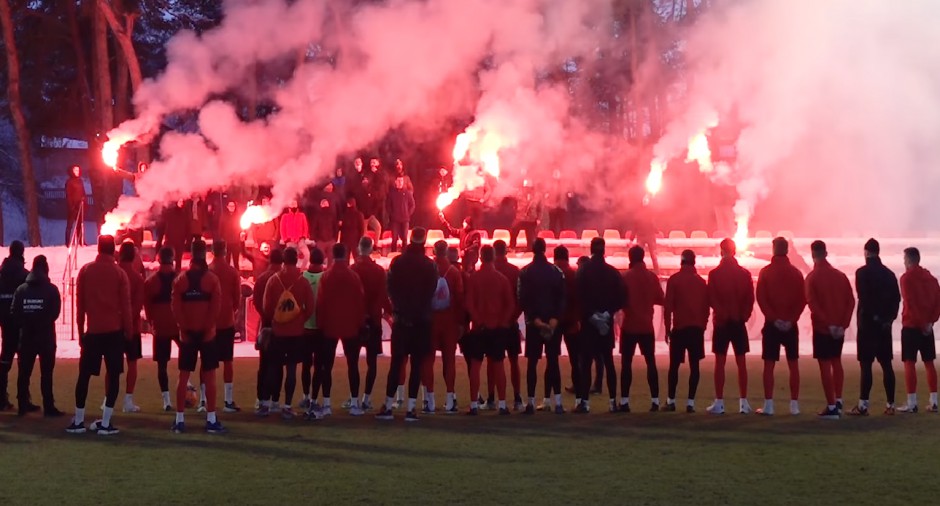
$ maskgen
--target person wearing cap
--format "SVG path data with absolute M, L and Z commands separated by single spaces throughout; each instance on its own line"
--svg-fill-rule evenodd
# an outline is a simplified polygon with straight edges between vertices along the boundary
M 798 401 L 800 389 L 799 354 L 799 337 L 798 322 L 806 306 L 806 299 L 803 275 L 798 268 L 791 264 L 789 257 L 789 243 L 785 238 L 780 237 L 773 239 L 773 255 L 770 264 L 760 270 L 756 291 L 756 300 L 765 320 L 762 335 L 763 382 L 765 402 L 763 407 L 757 410 L 758 414 L 769 416 L 774 414 L 773 392 L 774 388 L 774 368 L 780 357 L 780 347 L 784 348 L 789 371 L 790 403 L 790 414 L 795 415 L 800 413 Z
M 18 362 L 17 394 L 20 417 L 30 412 L 30 402 L 29 385 L 36 358 L 39 358 L 44 417 L 58 417 L 64 414 L 55 407 L 53 391 L 53 372 L 55 363 L 56 343 L 55 323 L 61 313 L 61 298 L 59 290 L 49 279 L 49 266 L 45 256 L 40 255 L 33 259 L 32 270 L 26 278 L 26 282 L 15 291 L 12 303 L 11 319 L 15 321 L 20 330 L 21 335 Z
M 119 431 L 112 423 L 113 408 L 120 388 L 120 376 L 123 370 L 125 344 L 134 336 L 131 304 L 130 283 L 126 274 L 115 262 L 115 241 L 113 236 L 105 235 L 98 238 L 98 255 L 94 261 L 82 267 L 76 279 L 76 320 L 81 350 L 77 382 L 75 390 L 76 404 L 75 414 L 66 432 L 73 434 L 79 434 L 91 430 L 103 436 L 117 435 Z M 90 378 L 100 374 L 103 359 L 107 370 L 106 399 L 102 419 L 94 421 L 87 430 L 84 423 L 85 408 Z
M 207 261 L 207 245 L 200 239 L 194 239 L 191 251 L 192 258 L 189 269 L 178 276 L 173 285 L 171 306 L 180 330 L 179 359 L 179 377 L 176 395 L 177 404 L 175 421 L 170 430 L 178 434 L 185 432 L 184 410 L 188 382 L 199 361 L 201 382 L 205 385 L 206 407 L 206 419 L 205 432 L 212 434 L 221 434 L 227 431 L 218 419 L 216 413 L 216 372 L 219 362 L 219 352 L 216 342 L 217 326 L 223 302 L 220 279 L 210 270 Z
M 884 413 L 890 415 L 895 413 L 895 389 L 896 379 L 892 364 L 893 356 L 893 344 L 892 327 L 899 314 L 901 298 L 897 277 L 880 259 L 880 245 L 876 239 L 869 239 L 864 246 L 865 264 L 856 271 L 855 285 L 858 298 L 857 317 L 857 355 L 861 370 L 861 382 L 859 402 L 848 414 L 856 416 L 867 416 L 869 412 L 869 398 L 873 383 L 873 363 L 877 360 L 882 370 L 887 403 Z
M 620 336 L 621 366 L 621 396 L 619 408 L 616 404 L 616 390 L 610 387 L 610 412 L 630 412 L 629 398 L 632 381 L 632 360 L 638 347 L 646 362 L 648 383 L 652 402 L 650 411 L 655 412 L 660 410 L 659 387 L 659 379 L 655 356 L 655 330 L 653 322 L 655 305 L 664 305 L 664 294 L 658 276 L 647 268 L 644 261 L 645 252 L 641 246 L 634 246 L 628 251 L 629 267 L 622 277 L 627 296 L 623 309 L 623 319 Z
M 175 253 L 171 247 L 164 247 L 158 251 L 159 269 L 146 280 L 144 286 L 144 308 L 146 316 L 152 327 L 152 350 L 153 360 L 157 366 L 158 383 L 162 397 L 163 407 L 164 412 L 173 411 L 169 389 L 168 366 L 171 356 L 173 341 L 179 346 L 179 328 L 172 310 L 172 288 L 177 275 L 174 265 L 175 259 Z
M 386 403 L 375 417 L 380 420 L 393 420 L 392 407 L 399 377 L 407 359 L 411 358 L 411 374 L 408 384 L 408 405 L 406 421 L 417 421 L 416 403 L 421 380 L 421 365 L 431 350 L 432 300 L 436 291 L 439 274 L 437 268 L 424 252 L 427 233 L 425 229 L 418 227 L 413 230 L 411 241 L 403 253 L 392 260 L 388 272 L 388 291 L 394 315 L 391 340 L 391 363 L 386 386 Z
M 446 390 L 445 413 L 455 415 L 458 411 L 455 404 L 456 356 L 457 345 L 462 331 L 464 309 L 464 288 L 463 277 L 458 269 L 447 258 L 448 246 L 446 241 L 441 240 L 434 243 L 434 261 L 439 277 L 444 279 L 447 285 L 448 303 L 441 302 L 435 310 L 432 317 L 431 333 L 432 349 L 424 363 L 423 378 L 422 382 L 425 388 L 425 404 L 423 412 L 427 414 L 434 414 L 436 407 L 436 401 L 434 395 L 434 364 L 437 350 L 441 352 L 443 373 Z
M 505 416 L 511 414 L 506 405 L 506 383 L 504 363 L 506 350 L 505 341 L 505 322 L 514 310 L 513 292 L 508 279 L 495 268 L 495 252 L 492 246 L 487 245 L 482 248 L 480 254 L 482 263 L 479 270 L 471 274 L 468 284 L 466 302 L 471 321 L 472 330 L 461 343 L 462 351 L 470 359 L 469 377 L 471 397 L 480 390 L 480 371 L 483 359 L 487 359 L 487 369 L 493 371 L 492 382 L 499 398 L 498 405 L 499 414 Z M 471 400 L 469 415 L 477 416 L 479 407 L 479 399 Z
M 698 273 L 695 266 L 696 257 L 692 250 L 684 250 L 681 254 L 680 270 L 669 278 L 666 285 L 663 316 L 666 333 L 666 341 L 669 347 L 668 392 L 666 411 L 675 411 L 675 401 L 678 382 L 679 367 L 684 361 L 687 353 L 689 360 L 689 384 L 686 413 L 695 413 L 695 397 L 700 378 L 699 362 L 705 357 L 704 336 L 709 314 L 707 283 Z
M 359 240 L 357 260 L 351 268 L 359 277 L 363 285 L 365 297 L 366 317 L 364 331 L 367 369 L 363 394 L 360 406 L 363 411 L 369 411 L 373 409 L 371 398 L 378 370 L 377 363 L 377 357 L 383 352 L 382 337 L 382 319 L 390 319 L 392 312 L 388 294 L 386 271 L 371 258 L 375 242 L 369 237 L 364 237 Z
M 940 287 L 936 278 L 927 270 L 920 266 L 920 251 L 915 248 L 907 248 L 904 252 L 904 260 L 906 271 L 900 278 L 900 289 L 904 306 L 902 314 L 902 331 L 901 340 L 907 396 L 907 405 L 898 408 L 898 412 L 917 413 L 917 388 L 916 361 L 919 354 L 924 364 L 930 396 L 927 412 L 937 413 L 937 375 L 934 363 L 936 356 L 934 326 L 940 317 Z
M 523 407 L 521 393 L 521 371 L 519 363 L 519 357 L 522 353 L 521 332 L 519 325 L 519 319 L 523 312 L 518 301 L 518 281 L 520 274 L 520 269 L 508 261 L 507 244 L 503 240 L 498 240 L 493 243 L 495 258 L 494 267 L 509 280 L 513 293 L 513 312 L 504 326 L 504 341 L 506 345 L 507 356 L 510 368 L 510 379 L 514 394 L 514 411 L 520 411 Z M 490 373 L 488 364 L 487 369 L 489 391 L 488 408 L 492 409 L 493 389 L 489 384 L 493 378 Z
M 9 248 L 9 255 L 0 266 L 0 411 L 13 409 L 13 405 L 9 402 L 8 391 L 8 378 L 14 360 L 17 356 L 20 343 L 20 330 L 15 320 L 9 317 L 15 291 L 26 281 L 29 272 L 25 267 L 25 245 L 20 241 L 13 241 Z M 36 406 L 32 411 L 39 410 L 38 406 Z
M 581 391 L 576 394 L 581 400 L 581 404 L 576 408 L 575 413 L 584 414 L 589 412 L 589 393 L 591 365 L 596 355 L 601 354 L 606 368 L 607 385 L 612 397 L 616 391 L 616 371 L 613 358 L 614 341 L 613 328 L 613 315 L 625 306 L 628 295 L 619 271 L 605 261 L 606 243 L 603 238 L 593 238 L 590 247 L 591 257 L 578 270 L 578 295 L 581 302 L 581 337 L 584 341 L 585 350 L 581 357 L 581 370 L 582 378 L 579 384 Z
M 520 271 L 518 283 L 518 302 L 525 316 L 526 328 L 525 354 L 527 361 L 527 377 L 528 401 L 524 413 L 530 415 L 535 413 L 535 396 L 538 372 L 538 362 L 544 353 L 547 361 L 544 380 L 546 385 L 555 395 L 555 411 L 559 414 L 565 413 L 562 403 L 561 378 L 559 363 L 561 351 L 562 334 L 560 324 L 565 308 L 565 294 L 566 288 L 564 274 L 558 267 L 550 263 L 545 255 L 547 247 L 544 239 L 538 237 L 532 242 L 533 260 Z
M 223 407 L 223 413 L 236 413 L 241 411 L 234 400 L 234 353 L 236 316 L 241 300 L 241 281 L 239 273 L 233 265 L 228 262 L 228 244 L 223 238 L 212 243 L 213 260 L 208 269 L 217 276 L 220 282 L 221 294 L 220 310 L 216 324 L 216 334 L 215 341 L 218 351 L 218 359 L 222 363 L 223 373 L 224 402 Z M 205 399 L 205 383 L 202 383 L 202 395 Z
M 733 347 L 738 373 L 739 401 L 739 413 L 748 415 L 752 411 L 747 399 L 747 384 L 748 380 L 746 355 L 749 351 L 749 341 L 746 324 L 752 315 L 755 299 L 753 279 L 749 271 L 740 265 L 735 258 L 736 246 L 732 239 L 726 238 L 720 242 L 721 260 L 718 267 L 709 272 L 708 278 L 709 300 L 713 313 L 713 327 L 712 350 L 715 355 L 715 402 L 707 409 L 707 413 L 719 415 L 725 413 L 724 401 L 725 365 L 729 347 Z
M 341 341 L 346 359 L 351 401 L 348 414 L 361 417 L 364 413 L 358 402 L 360 382 L 359 367 L 359 359 L 362 343 L 362 329 L 366 315 L 364 288 L 361 279 L 349 266 L 349 255 L 344 244 L 336 243 L 332 249 L 333 264 L 323 275 L 321 279 L 315 305 L 316 309 L 317 323 L 323 334 L 322 341 L 322 356 L 320 376 L 324 393 L 323 410 L 331 409 L 331 398 L 332 374 L 337 345 Z
M 806 298 L 810 311 L 813 329 L 813 355 L 819 364 L 823 389 L 828 405 L 818 413 L 819 418 L 828 420 L 839 419 L 841 415 L 844 374 L 841 359 L 846 330 L 851 322 L 852 314 L 855 308 L 855 300 L 851 285 L 846 275 L 831 265 L 827 260 L 828 254 L 825 242 L 816 240 L 810 246 L 815 267 L 805 279 Z

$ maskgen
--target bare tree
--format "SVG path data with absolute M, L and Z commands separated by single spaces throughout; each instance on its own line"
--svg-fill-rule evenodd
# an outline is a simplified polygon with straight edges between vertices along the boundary
M 20 67 L 17 49 L 15 43 L 15 29 L 12 19 L 11 8 L 9 0 L 1 0 L 0 5 L 0 21 L 2 25 L 7 62 L 8 86 L 7 94 L 12 118 L 17 134 L 24 188 L 23 192 L 26 209 L 28 240 L 31 246 L 41 246 L 41 235 L 39 226 L 37 189 L 33 170 L 29 139 L 30 135 L 23 111 L 20 89 Z

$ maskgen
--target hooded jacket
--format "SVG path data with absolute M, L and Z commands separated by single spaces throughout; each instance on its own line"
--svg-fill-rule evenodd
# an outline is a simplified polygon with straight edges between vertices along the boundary
M 513 297 L 512 313 L 506 325 L 515 328 L 522 311 L 519 301 L 519 297 L 518 293 L 519 285 L 520 269 L 514 265 L 510 263 L 506 257 L 497 257 L 494 261 L 494 265 L 497 271 L 504 275 L 510 283 Z
M 317 325 L 327 338 L 336 339 L 346 339 L 358 337 L 360 331 L 365 321 L 366 314 L 365 307 L 365 295 L 363 285 L 359 277 L 346 262 L 337 261 L 324 273 L 320 282 L 316 305 Z
M 664 294 L 658 276 L 646 268 L 642 261 L 631 265 L 629 269 L 623 274 L 623 279 L 625 290 L 629 295 L 624 306 L 624 315 L 622 330 L 623 334 L 651 334 L 655 332 L 653 324 L 654 305 L 664 305 Z
M 732 322 L 739 323 L 746 323 L 752 315 L 755 299 L 753 280 L 749 271 L 739 265 L 735 258 L 723 258 L 720 262 L 718 267 L 709 272 L 708 279 L 709 300 L 713 311 L 713 319 L 716 326 L 724 325 Z
M 114 257 L 109 255 L 98 255 L 96 260 L 83 266 L 79 272 L 76 282 L 76 301 L 77 321 L 80 331 L 87 322 L 87 334 L 104 334 L 122 332 L 128 337 L 134 333 L 130 284 L 126 274 L 116 263 Z
M 70 167 L 68 170 L 68 178 L 65 184 L 65 194 L 67 207 L 70 212 L 75 212 L 86 199 L 86 195 L 84 183 L 81 177 L 73 175 Z
M 55 323 L 60 314 L 61 308 L 61 297 L 58 288 L 50 282 L 48 275 L 42 272 L 35 271 L 27 275 L 26 282 L 15 291 L 12 307 L 12 318 L 20 328 L 21 346 L 32 346 L 39 348 L 51 346 L 55 347 L 56 334 Z
M 390 265 L 388 273 L 388 292 L 395 316 L 399 319 L 413 324 L 430 322 L 432 313 L 431 303 L 437 287 L 438 271 L 434 263 L 424 253 L 424 246 L 419 244 L 409 244 L 405 249 L 404 253 L 394 258 Z
M 221 298 L 220 308 L 216 324 L 217 330 L 232 329 L 235 325 L 235 315 L 241 300 L 241 279 L 236 269 L 221 258 L 215 258 L 209 266 L 209 270 L 217 276 L 220 282 Z
M 241 234 L 241 218 L 238 212 L 230 212 L 227 208 L 223 208 L 221 212 L 219 229 L 221 238 L 226 241 L 230 248 L 234 248 L 240 242 Z
M 297 267 L 285 265 L 280 271 L 270 277 L 266 284 L 263 299 L 263 322 L 270 322 L 274 337 L 299 337 L 304 335 L 305 324 L 315 312 L 316 308 L 313 292 L 311 286 Z M 300 314 L 291 321 L 284 323 L 273 322 L 278 302 L 286 289 L 291 292 L 300 308 Z
M 388 295 L 386 271 L 370 257 L 364 257 L 360 256 L 351 268 L 359 277 L 364 289 L 366 314 L 374 324 L 378 324 L 383 314 L 392 314 L 391 307 Z
M 307 218 L 305 214 L 298 209 L 295 209 L 287 211 L 280 216 L 280 241 L 286 244 L 295 243 L 299 243 L 301 239 L 309 238 L 310 234 Z
M 161 266 L 160 270 L 149 277 L 144 284 L 144 307 L 147 318 L 152 326 L 154 337 L 167 338 L 179 337 L 179 328 L 172 307 L 172 290 L 177 274 L 172 265 L 170 266 Z
M 561 321 L 565 308 L 565 294 L 566 288 L 564 274 L 559 268 L 549 262 L 544 255 L 536 255 L 531 263 L 521 269 L 518 280 L 518 303 L 525 316 L 525 321 L 531 324 L 536 318 L 547 324 L 552 318 Z
M 806 278 L 806 298 L 810 309 L 814 332 L 825 335 L 831 335 L 830 326 L 848 328 L 854 309 L 855 301 L 850 282 L 845 274 L 835 268 L 827 261 L 823 260 L 817 262 L 813 270 Z
M 172 247 L 176 250 L 177 258 L 184 253 L 183 248 L 191 234 L 190 227 L 190 218 L 187 212 L 190 208 L 185 205 L 182 209 L 175 204 L 163 211 L 164 233 L 161 239 L 161 244 Z
M 587 263 L 580 268 L 577 275 L 579 298 L 581 302 L 581 321 L 587 321 L 593 314 L 607 312 L 611 317 L 624 306 L 630 295 L 626 291 L 620 273 L 601 256 L 593 256 Z
M 756 301 L 765 318 L 766 323 L 772 323 L 778 320 L 793 323 L 797 322 L 805 309 L 806 303 L 806 295 L 803 276 L 799 269 L 792 265 L 787 256 L 774 256 L 769 264 L 760 270 L 756 291 Z
M 25 259 L 21 257 L 16 257 L 10 256 L 3 260 L 2 264 L 0 264 L 0 326 L 4 326 L 10 324 L 16 324 L 9 317 L 15 291 L 26 281 L 29 272 L 25 267 Z
M 493 264 L 483 264 L 479 270 L 471 274 L 469 278 L 466 301 L 467 308 L 475 330 L 487 329 L 492 330 L 503 328 L 506 322 L 511 316 L 515 302 L 513 298 L 513 291 L 507 278 L 496 270 Z
M 666 286 L 664 305 L 664 314 L 670 315 L 672 329 L 680 329 L 692 327 L 706 329 L 710 310 L 708 296 L 707 283 L 698 273 L 695 267 L 691 265 L 683 265 L 679 272 L 671 276 L 668 280 Z
M 393 188 L 387 198 L 387 202 L 389 221 L 395 223 L 406 223 L 410 222 L 416 207 L 415 200 L 412 192 L 406 189 L 401 189 Z
M 344 208 L 340 219 L 341 223 L 339 234 L 341 240 L 344 244 L 353 245 L 358 244 L 358 242 L 363 236 L 365 232 L 365 220 L 363 215 L 355 205 L 355 200 L 352 207 L 348 206 Z
M 921 329 L 940 320 L 940 287 L 936 278 L 927 270 L 917 265 L 901 275 L 900 287 L 904 305 L 902 316 L 902 323 L 903 327 Z
M 856 288 L 858 299 L 857 316 L 859 325 L 890 324 L 896 320 L 899 313 L 901 298 L 897 276 L 883 264 L 880 258 L 875 257 L 866 259 L 866 265 L 856 270 Z
M 204 267 L 195 266 L 179 275 L 174 283 L 172 293 L 172 303 L 173 311 L 181 332 L 206 332 L 209 339 L 213 338 L 221 306 L 221 291 L 219 279 L 216 275 Z
M 325 242 L 332 242 L 337 240 L 338 231 L 336 211 L 330 206 L 325 208 L 319 207 L 314 211 L 311 233 L 311 239 L 318 243 Z M 327 255 L 331 252 L 323 252 Z
M 138 271 L 135 263 L 120 262 L 119 266 L 127 276 L 129 284 L 131 303 L 131 309 L 133 325 L 133 332 L 137 334 L 141 333 L 141 313 L 144 303 L 144 279 Z

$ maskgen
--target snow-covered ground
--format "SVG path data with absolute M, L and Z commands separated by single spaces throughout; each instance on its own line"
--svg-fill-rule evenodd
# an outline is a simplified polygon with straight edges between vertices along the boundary
M 61 289 L 68 290 L 68 281 L 63 279 L 68 251 L 65 247 L 53 247 L 49 248 L 31 248 L 27 250 L 27 259 L 28 265 L 36 255 L 43 254 L 48 258 L 51 269 L 51 278 Z M 64 358 L 76 358 L 79 352 L 77 341 L 73 341 L 71 303 L 66 306 L 58 326 L 59 336 L 58 356 Z M 752 353 L 758 354 L 760 350 L 760 330 L 763 324 L 763 319 L 756 307 L 754 315 L 748 325 L 751 342 Z M 801 353 L 805 356 L 811 356 L 811 338 L 808 310 L 799 323 L 801 338 Z M 855 269 L 863 263 L 862 257 L 836 256 L 831 259 L 834 265 L 849 274 L 851 279 Z M 903 271 L 903 258 L 899 255 L 884 256 L 884 262 L 898 274 Z M 78 250 L 78 266 L 93 260 L 96 254 L 95 247 L 86 247 Z M 756 258 L 744 257 L 740 262 L 755 273 L 767 262 Z M 241 357 L 256 356 L 252 343 L 244 343 L 236 346 L 236 354 Z M 718 257 L 699 257 L 698 264 L 702 273 L 718 264 Z M 923 258 L 925 266 L 935 272 L 940 272 L 940 254 Z M 854 324 L 848 331 L 845 351 L 848 357 L 854 353 L 855 332 Z M 661 259 L 662 268 L 668 271 L 678 269 L 678 257 L 666 256 Z M 657 353 L 667 354 L 662 327 L 660 322 L 660 327 L 657 333 Z M 610 258 L 611 263 L 620 268 L 626 268 L 627 258 L 617 256 Z M 522 266 L 529 262 L 529 256 L 517 256 L 511 258 L 512 263 Z M 151 350 L 149 336 L 145 336 L 144 353 L 149 358 Z M 388 258 L 379 258 L 379 263 L 387 266 Z M 657 309 L 656 321 L 661 322 L 661 311 Z M 895 327 L 895 335 L 900 336 L 899 322 Z M 6 249 L 0 249 L 4 257 L 7 255 Z M 386 327 L 386 340 L 390 330 Z M 898 343 L 895 348 L 898 353 L 900 348 Z M 710 335 L 710 328 L 706 335 Z

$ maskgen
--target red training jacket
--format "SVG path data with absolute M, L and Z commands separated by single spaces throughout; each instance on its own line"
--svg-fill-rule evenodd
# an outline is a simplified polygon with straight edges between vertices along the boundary
M 138 270 L 138 265 L 134 262 L 120 262 L 119 267 L 124 271 L 128 278 L 130 294 L 131 308 L 132 326 L 134 334 L 138 334 L 142 331 L 141 320 L 141 312 L 143 308 L 144 300 L 144 280 Z
M 935 277 L 926 269 L 916 265 L 902 275 L 900 281 L 900 287 L 903 301 L 902 320 L 903 327 L 916 328 L 921 329 L 940 320 L 940 285 Z
M 76 286 L 76 301 L 77 321 L 80 333 L 87 322 L 85 330 L 88 334 L 98 334 L 123 332 L 129 337 L 133 332 L 133 322 L 129 281 L 126 274 L 115 262 L 115 257 L 108 255 L 98 255 L 96 260 L 82 267 L 77 277 Z
M 790 261 L 787 256 L 774 256 L 770 264 L 761 269 L 758 279 L 756 291 L 756 299 L 759 307 L 765 318 L 766 322 L 771 323 L 779 320 L 794 323 L 798 321 L 806 306 L 806 295 L 804 279 L 802 274 Z
M 508 326 L 514 326 L 519 319 L 522 313 L 521 307 L 518 301 L 518 281 L 520 274 L 520 269 L 514 265 L 508 262 L 507 258 L 497 258 L 494 262 L 495 269 L 506 277 L 510 284 L 512 292 L 513 300 L 511 304 L 513 309 L 511 315 L 507 320 Z
M 750 272 L 746 269 L 740 266 L 734 258 L 723 258 L 718 267 L 709 272 L 708 279 L 709 302 L 713 310 L 713 321 L 716 326 L 722 325 L 732 322 L 747 322 L 752 315 L 755 299 L 753 282 Z
M 351 268 L 359 277 L 364 289 L 366 313 L 373 323 L 378 323 L 384 314 L 391 314 L 391 305 L 387 291 L 387 272 L 370 257 L 359 256 Z
M 494 264 L 483 264 L 479 270 L 471 274 L 467 292 L 466 305 L 475 329 L 496 329 L 504 327 L 512 315 L 515 307 L 515 298 L 508 279 L 502 274 L 496 270 Z
M 332 339 L 345 339 L 358 337 L 366 316 L 365 292 L 360 278 L 350 267 L 347 263 L 337 261 L 322 275 L 316 299 L 317 325 L 326 337 Z
M 289 266 L 285 265 L 281 271 L 274 275 L 267 281 L 263 296 L 264 322 L 270 322 L 274 337 L 299 337 L 304 335 L 304 328 L 305 324 L 315 312 L 314 295 L 310 285 L 296 266 Z M 301 313 L 288 323 L 278 323 L 273 320 L 277 304 L 285 290 L 289 290 L 292 294 L 300 307 Z M 318 295 L 322 295 L 322 285 Z M 323 327 L 318 320 L 318 326 Z
M 221 305 L 216 325 L 218 329 L 232 329 L 235 325 L 235 315 L 241 300 L 241 280 L 238 271 L 230 264 L 225 262 L 221 257 L 213 260 L 208 269 L 219 278 L 221 291 Z
M 160 276 L 173 274 L 175 279 L 175 271 L 173 266 L 161 266 L 160 270 L 149 277 L 144 284 L 144 307 L 147 318 L 152 326 L 154 336 L 163 338 L 179 336 L 179 328 L 172 309 L 172 288 L 169 298 L 162 302 L 157 301 L 161 294 L 162 289 Z
M 848 278 L 845 274 L 835 268 L 827 260 L 819 260 L 805 280 L 806 297 L 810 310 L 814 332 L 825 335 L 830 335 L 829 326 L 838 326 L 846 329 L 850 324 L 855 305 L 854 293 Z
M 664 294 L 657 275 L 647 269 L 644 263 L 639 263 L 631 266 L 622 276 L 626 291 L 626 303 L 623 308 L 624 317 L 621 329 L 623 334 L 648 334 L 655 333 L 653 322 L 654 312 L 654 305 L 664 305 Z
M 671 318 L 671 329 L 681 329 L 691 327 L 698 327 L 704 329 L 707 325 L 710 310 L 709 305 L 707 283 L 697 272 L 694 266 L 682 266 L 679 272 L 673 275 L 668 279 L 665 292 L 664 313 Z

